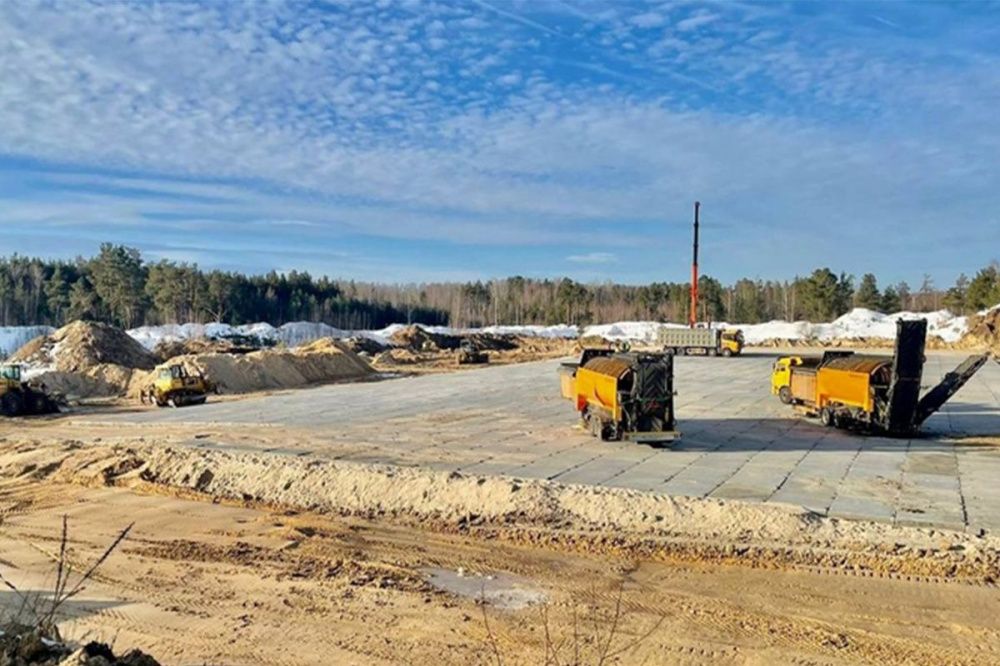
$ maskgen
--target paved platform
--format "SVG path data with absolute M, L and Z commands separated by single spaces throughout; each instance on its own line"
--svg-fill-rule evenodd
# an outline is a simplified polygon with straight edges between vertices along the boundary
M 192 440 L 190 445 L 380 463 L 618 487 L 682 495 L 800 504 L 825 515 L 962 529 L 1000 529 L 1000 439 L 983 443 L 1000 435 L 1000 364 L 991 361 L 937 414 L 926 423 L 921 437 L 909 440 L 862 436 L 822 427 L 815 421 L 799 418 L 769 393 L 770 366 L 775 354 L 759 352 L 735 359 L 683 357 L 676 362 L 677 414 L 682 437 L 669 448 L 619 442 L 600 442 L 577 428 L 573 407 L 558 397 L 557 362 L 543 362 L 366 383 L 334 385 L 179 410 L 156 410 L 116 415 L 115 420 L 154 426 L 159 423 L 231 424 L 232 442 L 213 438 Z M 964 359 L 964 353 L 930 353 L 924 376 L 925 390 Z M 257 445 L 245 431 L 264 426 L 288 430 L 287 447 Z

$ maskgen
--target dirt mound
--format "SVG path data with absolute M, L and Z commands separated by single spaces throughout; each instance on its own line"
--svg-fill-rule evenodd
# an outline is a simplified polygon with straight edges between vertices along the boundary
M 433 333 L 417 325 L 412 325 L 396 331 L 390 336 L 390 340 L 394 346 L 415 351 L 430 351 L 455 350 L 460 346 L 461 337 L 457 336 Z
M 382 353 L 389 347 L 374 339 L 363 336 L 358 336 L 345 339 L 341 341 L 347 348 L 356 353 L 366 353 L 372 355 L 376 355 Z
M 472 343 L 475 349 L 482 351 L 508 351 L 521 347 L 524 341 L 531 339 L 519 338 L 518 336 L 510 335 L 476 333 L 462 337 Z
M 77 321 L 61 328 L 50 335 L 37 338 L 26 344 L 11 357 L 12 362 L 22 363 L 38 371 L 34 378 L 45 384 L 48 390 L 60 393 L 71 399 L 118 396 L 124 393 L 135 371 L 148 371 L 156 366 L 158 359 L 122 330 L 107 324 Z
M 217 353 L 186 355 L 173 358 L 170 363 L 181 363 L 193 374 L 202 374 L 217 385 L 221 392 L 237 394 L 258 391 L 294 388 L 312 384 L 359 379 L 369 376 L 374 372 L 370 365 L 343 344 L 330 338 L 325 338 L 291 350 L 262 350 L 240 355 Z M 135 373 L 128 385 L 128 395 L 135 396 L 153 380 L 153 373 Z
M 166 361 L 177 356 L 213 353 L 221 353 L 238 355 L 250 353 L 259 350 L 260 346 L 245 343 L 240 340 L 235 340 L 228 338 L 193 338 L 180 340 L 164 340 L 155 347 L 154 354 L 162 360 Z
M 11 356 L 11 361 L 30 365 L 48 367 L 61 372 L 85 372 L 101 365 L 113 365 L 131 369 L 149 370 L 156 366 L 158 359 L 121 329 L 102 323 L 77 321 L 61 328 L 49 336 L 44 336 L 31 341 Z
M 975 315 L 969 318 L 968 331 L 958 343 L 962 348 L 985 348 L 996 354 L 1000 354 L 1000 308 L 995 308 L 982 315 Z

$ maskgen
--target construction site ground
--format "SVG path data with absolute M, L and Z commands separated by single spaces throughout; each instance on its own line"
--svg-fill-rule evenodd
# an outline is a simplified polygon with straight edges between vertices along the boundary
M 8 612 L 51 587 L 63 515 L 70 521 L 69 562 L 78 571 L 98 557 L 119 529 L 134 521 L 134 531 L 65 610 L 61 629 L 67 638 L 104 640 L 142 648 L 167 664 L 708 664 L 1000 664 L 1000 518 L 1000 366 L 992 361 L 926 425 L 924 436 L 907 441 L 854 435 L 799 418 L 768 392 L 772 349 L 735 359 L 679 357 L 676 366 L 680 439 L 669 448 L 596 440 L 576 427 L 572 405 L 560 398 L 556 360 L 254 395 L 185 409 L 86 407 L 58 417 L 0 421 L 0 573 L 9 584 L 0 601 Z M 961 353 L 929 353 L 924 382 L 928 386 L 961 361 Z
M 676 360 L 677 417 L 681 438 L 668 447 L 600 441 L 578 428 L 572 405 L 558 396 L 557 360 L 356 384 L 340 384 L 177 410 L 147 410 L 83 416 L 76 420 L 89 428 L 130 429 L 149 436 L 178 427 L 191 429 L 190 447 L 420 467 L 479 475 L 498 475 L 627 488 L 676 495 L 797 504 L 824 515 L 971 530 L 1000 529 L 1000 364 L 990 361 L 912 440 L 867 436 L 821 427 L 817 421 L 798 417 L 769 392 L 770 365 L 777 353 L 769 350 L 734 358 L 683 357 Z M 923 384 L 930 387 L 965 357 L 960 352 L 929 352 Z

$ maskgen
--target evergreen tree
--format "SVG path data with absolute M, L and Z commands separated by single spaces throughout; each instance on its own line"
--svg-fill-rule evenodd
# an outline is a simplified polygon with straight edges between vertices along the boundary
M 855 296 L 855 302 L 856 306 L 873 310 L 877 310 L 881 308 L 882 304 L 882 298 L 879 292 L 876 279 L 874 275 L 870 273 L 866 273 L 862 277 L 859 287 Z
M 138 250 L 106 243 L 101 245 L 99 256 L 92 261 L 91 276 L 96 295 L 107 309 L 112 321 L 128 329 L 139 321 L 142 311 L 145 278 L 141 257 Z
M 881 311 L 888 314 L 898 312 L 901 308 L 900 297 L 895 287 L 889 286 L 884 291 L 881 298 Z
M 956 280 L 955 285 L 948 290 L 945 295 L 942 303 L 953 313 L 960 314 L 966 311 L 966 297 L 969 286 L 969 279 L 963 272 Z
M 970 311 L 976 311 L 992 307 L 1000 303 L 1000 266 L 995 262 L 980 270 L 970 282 L 966 294 L 966 305 Z

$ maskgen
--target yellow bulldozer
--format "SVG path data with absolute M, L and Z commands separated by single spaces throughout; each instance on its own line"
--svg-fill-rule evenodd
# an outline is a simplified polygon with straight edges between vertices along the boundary
M 58 413 L 59 409 L 57 401 L 47 393 L 44 386 L 22 381 L 22 367 L 18 365 L 0 365 L 0 414 L 9 417 Z
M 217 386 L 200 373 L 196 375 L 189 373 L 186 367 L 180 363 L 157 367 L 155 381 L 140 393 L 140 397 L 142 404 L 154 404 L 159 407 L 179 407 L 204 404 L 210 392 L 218 393 Z

